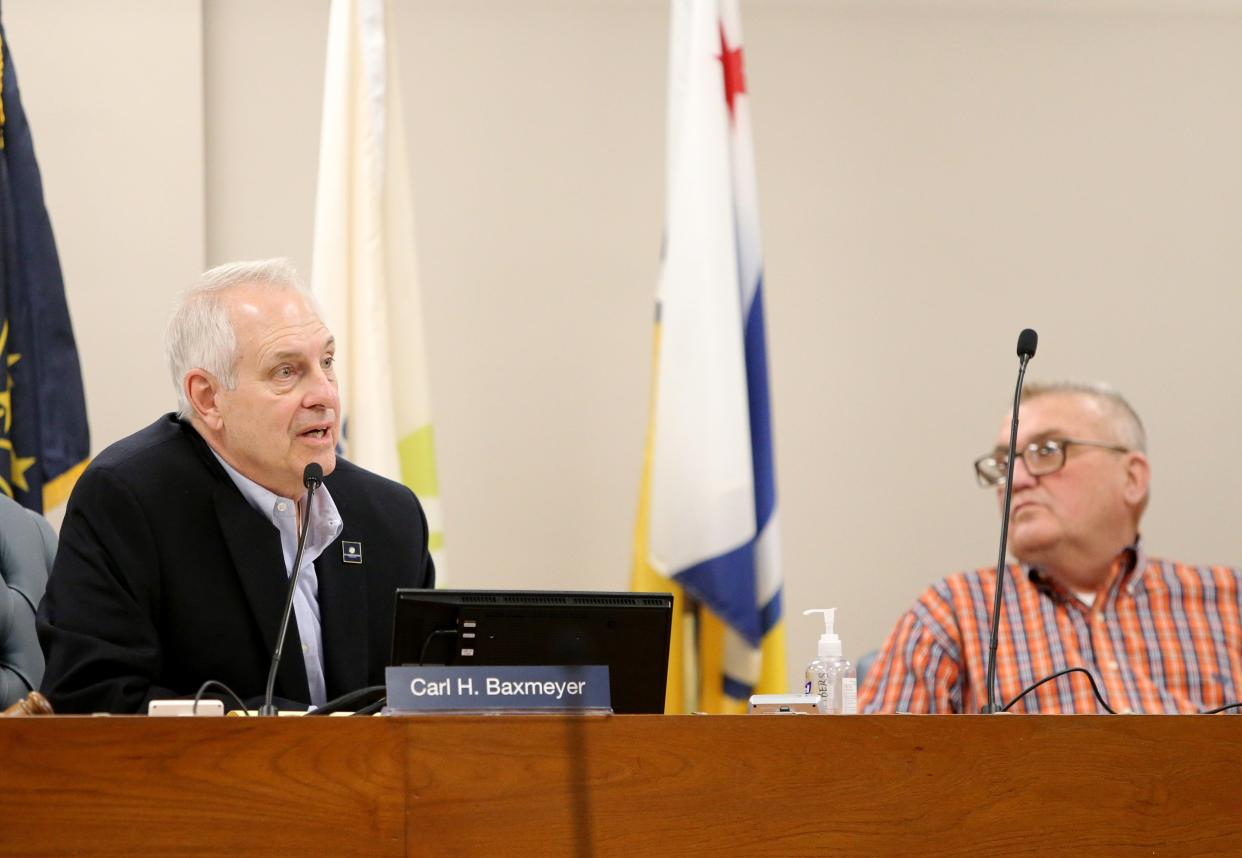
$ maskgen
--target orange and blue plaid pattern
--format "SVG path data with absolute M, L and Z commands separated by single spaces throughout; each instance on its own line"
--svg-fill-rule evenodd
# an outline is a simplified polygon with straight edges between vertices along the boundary
M 1005 580 L 997 657 L 998 706 L 1002 706 L 1042 678 L 1069 667 L 1081 667 L 1090 671 L 1107 703 L 1118 712 L 1193 713 L 1240 701 L 1242 689 L 1242 593 L 1238 572 L 1231 568 L 1194 566 L 1144 557 L 1140 549 L 1130 548 L 1115 561 L 1109 582 L 1090 606 L 1029 567 L 1011 566 Z M 898 622 L 860 691 L 859 712 L 978 713 L 986 702 L 987 657 L 996 570 L 991 568 L 951 576 L 931 587 Z M 1040 686 L 1017 703 L 1010 711 L 1030 713 L 1103 713 L 1085 674 L 1073 673 Z

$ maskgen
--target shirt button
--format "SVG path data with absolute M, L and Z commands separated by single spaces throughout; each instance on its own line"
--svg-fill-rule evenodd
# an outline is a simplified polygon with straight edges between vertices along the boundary
M 302 645 L 302 650 L 304 654 L 305 655 L 309 653 L 309 647 L 306 643 Z
M 278 511 L 283 512 L 287 510 L 287 504 L 283 502 L 279 502 L 277 506 Z
M 1107 660 L 1104 664 L 1105 668 L 1109 670 L 1115 671 L 1119 669 L 1119 663 L 1113 660 Z

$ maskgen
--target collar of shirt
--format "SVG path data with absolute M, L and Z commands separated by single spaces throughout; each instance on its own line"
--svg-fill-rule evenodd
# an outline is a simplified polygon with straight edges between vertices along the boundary
M 1147 561 L 1143 550 L 1141 535 L 1133 543 L 1122 550 L 1113 560 L 1107 585 L 1104 589 L 1104 593 L 1110 592 L 1123 581 L 1127 594 L 1132 595 L 1142 577 L 1141 571 L 1146 569 Z M 1056 596 L 1063 600 L 1072 600 L 1080 602 L 1089 607 L 1088 603 L 1078 598 L 1076 594 L 1059 584 L 1034 566 L 1026 566 L 1026 574 L 1029 581 L 1041 592 L 1050 596 Z
M 298 530 L 297 505 L 294 500 L 281 497 L 251 480 L 232 467 L 213 448 L 212 453 L 252 507 L 266 518 L 284 535 L 292 532 L 295 543 Z M 310 519 L 303 552 L 303 565 L 313 562 L 342 533 L 343 525 L 339 512 L 325 484 L 321 484 L 313 496 Z M 292 575 L 293 557 L 286 557 L 287 575 Z

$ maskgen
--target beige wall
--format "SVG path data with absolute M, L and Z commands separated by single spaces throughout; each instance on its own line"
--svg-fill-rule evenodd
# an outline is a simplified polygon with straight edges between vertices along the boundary
M 160 353 L 160 338 L 178 288 L 202 270 L 205 258 L 202 15 L 199 0 L 21 0 L 3 3 L 3 17 L 42 173 L 82 364 L 94 450 L 150 422 L 157 409 L 169 410 L 171 384 Z
M 1217 2 L 766 2 L 743 3 L 767 268 L 769 328 L 792 677 L 816 634 L 801 608 L 838 605 L 847 651 L 877 647 L 898 614 L 935 577 L 995 559 L 995 501 L 974 487 L 968 463 L 992 443 L 1014 381 L 1016 332 L 1032 325 L 1042 337 L 1031 375 L 1110 379 L 1128 393 L 1148 423 L 1156 482 L 1145 531 L 1150 549 L 1194 561 L 1242 563 L 1234 431 L 1242 412 L 1236 349 L 1242 265 L 1242 8 Z M 414 190 L 453 585 L 625 588 L 647 402 L 651 316 L 661 227 L 667 19 L 657 0 L 414 0 L 397 3 Z M 306 268 L 309 254 L 327 0 L 205 0 L 201 3 L 9 0 L 3 5 L 45 174 L 84 360 L 97 448 L 145 422 L 172 401 L 153 350 L 169 295 L 205 262 L 284 253 Z

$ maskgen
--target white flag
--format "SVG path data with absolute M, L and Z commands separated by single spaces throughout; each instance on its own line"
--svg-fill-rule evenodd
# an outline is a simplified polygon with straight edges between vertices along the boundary
M 736 0 L 674 0 L 672 7 L 664 252 L 657 297 L 657 344 L 654 377 L 655 393 L 636 547 L 635 588 L 658 589 L 661 577 L 699 603 L 698 647 L 699 707 L 708 711 L 738 711 L 752 692 L 786 691 L 779 542 L 764 320 L 762 268 L 748 102 L 742 58 L 741 29 Z M 679 673 L 674 652 L 669 676 Z
M 414 247 L 414 227 L 395 45 L 389 28 L 391 10 L 383 0 L 333 0 L 330 11 L 311 284 L 337 340 L 346 458 L 362 467 L 406 484 L 419 496 L 428 518 L 431 548 L 439 578 L 443 578 L 443 525 L 435 464 L 422 312 Z

